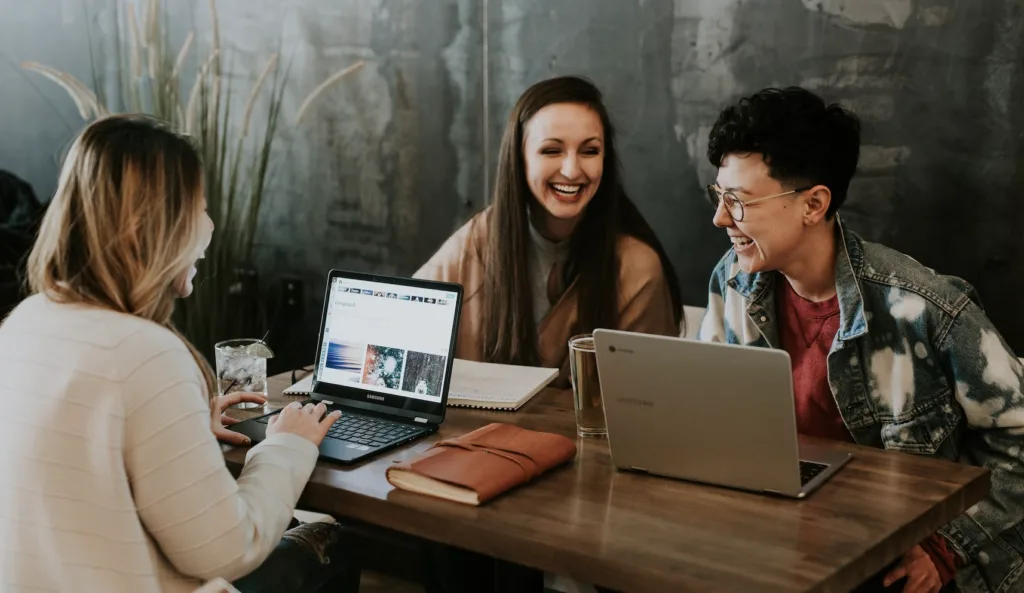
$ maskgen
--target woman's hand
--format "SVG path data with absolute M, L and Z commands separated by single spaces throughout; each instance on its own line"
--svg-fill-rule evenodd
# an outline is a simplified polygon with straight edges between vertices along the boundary
M 266 434 L 270 436 L 277 433 L 290 433 L 295 434 L 308 440 L 318 447 L 330 428 L 341 416 L 341 411 L 336 410 L 325 416 L 326 405 L 322 402 L 316 404 L 308 403 L 304 406 L 298 402 L 293 402 L 282 409 L 280 413 L 270 417 Z
M 225 415 L 226 409 L 241 402 L 249 402 L 261 404 L 266 404 L 266 399 L 261 393 L 235 392 L 224 396 L 218 396 L 213 399 L 211 406 L 211 426 L 213 434 L 221 442 L 237 446 L 250 444 L 250 439 L 242 434 L 225 428 L 225 426 L 235 424 L 242 421 Z

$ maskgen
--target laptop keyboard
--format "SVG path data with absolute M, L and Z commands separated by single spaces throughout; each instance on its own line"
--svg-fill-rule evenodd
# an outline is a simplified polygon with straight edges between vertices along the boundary
M 382 446 L 425 432 L 425 429 L 396 422 L 345 412 L 332 426 L 329 430 L 326 438 L 352 443 L 370 448 Z M 257 418 L 256 422 L 267 423 L 270 416 Z
M 799 464 L 801 484 L 805 485 L 830 466 L 826 464 L 800 460 Z

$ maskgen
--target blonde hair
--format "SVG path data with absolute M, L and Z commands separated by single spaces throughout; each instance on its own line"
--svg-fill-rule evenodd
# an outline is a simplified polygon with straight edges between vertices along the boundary
M 54 301 L 91 305 L 145 318 L 174 331 L 189 349 L 203 373 L 209 397 L 216 390 L 213 373 L 204 357 L 174 328 L 171 319 L 174 306 L 176 280 L 188 271 L 198 255 L 195 251 L 200 240 L 200 219 L 204 208 L 202 166 L 197 150 L 185 136 L 179 135 L 154 118 L 138 115 L 115 115 L 92 122 L 74 141 L 66 155 L 54 198 L 49 205 L 27 263 L 27 278 L 31 293 L 43 293 Z

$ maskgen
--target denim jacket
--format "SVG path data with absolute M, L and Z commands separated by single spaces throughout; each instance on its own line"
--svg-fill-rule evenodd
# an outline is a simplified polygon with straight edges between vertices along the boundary
M 964 565 L 957 573 L 957 583 L 964 593 L 1024 591 L 1024 454 L 1024 368 L 986 316 L 973 287 L 960 278 L 940 275 L 904 254 L 862 239 L 837 223 L 836 289 L 840 307 L 840 326 L 827 357 L 828 382 L 845 424 L 858 444 L 938 457 L 989 468 L 991 483 L 990 495 L 939 531 Z M 710 283 L 709 304 L 698 335 L 702 340 L 778 348 L 780 344 L 775 305 L 775 282 L 784 281 L 777 272 L 747 273 L 738 268 L 736 254 L 730 249 L 715 267 Z

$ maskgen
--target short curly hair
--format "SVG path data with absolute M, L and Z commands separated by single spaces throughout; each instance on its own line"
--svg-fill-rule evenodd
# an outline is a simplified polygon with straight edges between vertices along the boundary
M 831 219 L 845 201 L 850 181 L 856 171 L 860 150 L 860 121 L 854 113 L 837 104 L 827 104 L 820 96 L 800 87 L 767 88 L 728 107 L 720 114 L 709 135 L 708 157 L 712 165 L 719 168 L 728 154 L 762 154 L 773 179 L 791 185 L 821 184 L 829 188 L 832 198 L 826 216 Z

